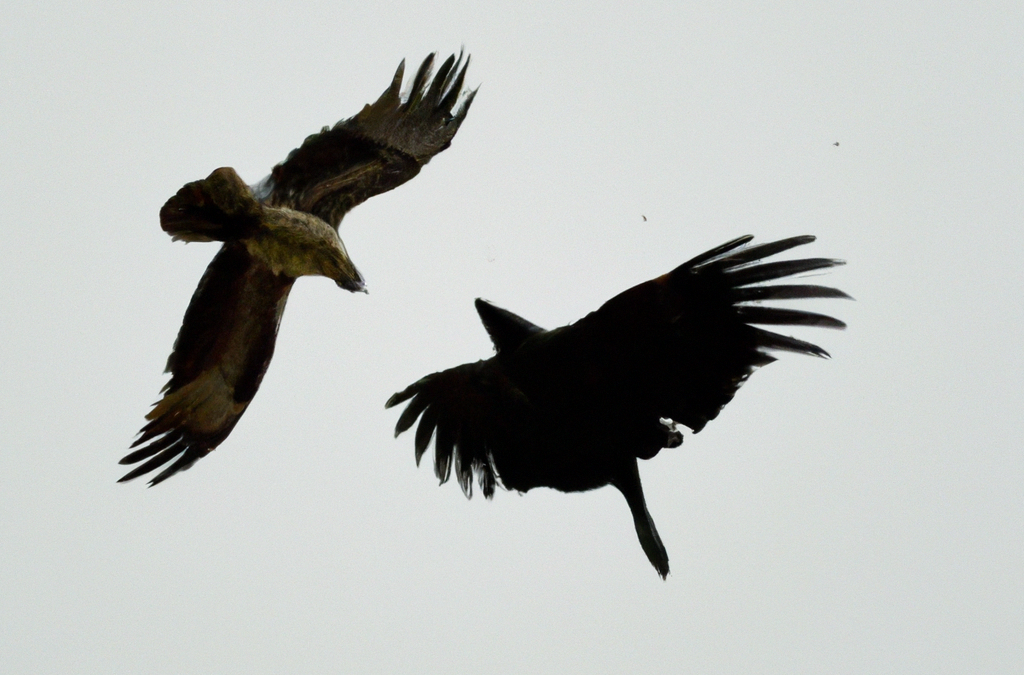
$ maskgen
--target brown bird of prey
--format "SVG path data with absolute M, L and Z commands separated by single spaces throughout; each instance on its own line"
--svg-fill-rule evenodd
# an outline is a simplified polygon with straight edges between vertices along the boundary
M 391 397 L 386 407 L 410 401 L 396 424 L 396 437 L 420 419 L 414 438 L 417 464 L 434 436 L 436 477 L 444 484 L 453 472 L 467 497 L 471 496 L 474 474 L 486 498 L 493 495 L 496 484 L 522 492 L 541 486 L 572 493 L 613 485 L 626 497 L 643 551 L 663 579 L 669 572 L 668 556 L 645 504 L 637 462 L 683 443 L 677 423 L 699 432 L 731 399 L 754 370 L 775 360 L 770 351 L 783 350 L 823 357 L 829 356 L 819 346 L 756 327 L 752 324 L 845 328 L 845 324 L 831 317 L 805 311 L 762 306 L 759 301 L 849 297 L 839 290 L 815 285 L 766 285 L 762 282 L 839 265 L 842 261 L 821 258 L 759 263 L 764 258 L 813 241 L 812 235 L 747 247 L 753 237 L 745 235 L 700 255 L 666 274 L 621 293 L 584 318 L 568 326 L 547 330 L 479 298 L 475 306 L 496 350 L 494 357 L 431 374 Z
M 414 177 L 433 156 L 448 147 L 469 110 L 475 91 L 460 97 L 469 59 L 448 57 L 431 81 L 434 54 L 422 63 L 403 101 L 400 91 L 404 75 L 404 60 L 381 97 L 354 116 L 309 137 L 256 186 L 247 186 L 230 167 L 217 169 L 206 179 L 187 184 L 160 209 L 161 227 L 176 240 L 225 242 L 201 279 L 188 308 L 165 370 L 172 375 L 132 447 L 148 444 L 122 458 L 121 465 L 144 462 L 119 480 L 125 482 L 172 462 L 149 482 L 152 486 L 189 467 L 225 440 L 253 398 L 273 355 L 277 332 L 291 286 L 300 275 L 325 275 L 347 291 L 365 291 L 363 279 L 351 261 L 337 232 L 341 220 L 351 208 Z

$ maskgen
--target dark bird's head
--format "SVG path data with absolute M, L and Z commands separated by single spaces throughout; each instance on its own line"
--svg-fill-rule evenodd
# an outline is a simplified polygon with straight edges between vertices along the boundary
M 481 320 L 491 339 L 497 353 L 514 351 L 530 336 L 543 331 L 544 329 L 509 311 L 492 304 L 478 297 L 474 303 Z

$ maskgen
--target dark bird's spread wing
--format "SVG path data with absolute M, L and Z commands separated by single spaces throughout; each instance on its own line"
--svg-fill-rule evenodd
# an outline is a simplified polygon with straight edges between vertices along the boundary
M 395 437 L 411 428 L 419 417 L 419 421 L 415 434 L 415 456 L 418 465 L 431 440 L 435 436 L 435 474 L 443 485 L 453 471 L 464 493 L 471 497 L 474 474 L 485 497 L 492 498 L 497 479 L 494 455 L 505 449 L 530 444 L 522 435 L 530 433 L 530 407 L 525 397 L 509 379 L 493 359 L 464 365 L 427 376 L 390 398 L 386 404 L 388 408 L 410 401 L 396 424 Z
M 420 67 L 404 100 L 400 94 L 404 71 L 404 60 L 399 67 L 390 86 L 374 104 L 365 106 L 359 114 L 309 137 L 254 190 L 265 203 L 312 213 L 336 228 L 349 210 L 371 197 L 394 188 L 415 176 L 432 157 L 448 147 L 466 116 L 476 91 L 466 93 L 457 109 L 469 59 L 463 64 L 461 55 L 448 57 L 431 80 L 434 55 L 430 55 Z
M 123 458 L 121 464 L 145 462 L 121 478 L 120 482 L 131 480 L 175 460 L 151 481 L 151 486 L 190 466 L 215 448 L 227 437 L 256 393 L 273 354 L 280 320 L 294 279 L 277 275 L 247 252 L 243 244 L 233 242 L 225 245 L 208 267 L 191 301 L 167 365 L 171 378 L 165 388 L 163 397 L 147 415 L 148 421 L 132 447 L 148 444 Z
M 751 325 L 812 326 L 844 329 L 842 321 L 812 312 L 751 304 L 766 300 L 849 297 L 836 289 L 813 285 L 763 285 L 768 281 L 843 264 L 836 260 L 819 258 L 762 263 L 758 261 L 815 240 L 811 235 L 746 247 L 751 238 L 747 235 L 698 256 L 665 275 L 629 289 L 572 326 L 568 349 L 578 355 L 579 367 L 597 387 L 594 403 L 607 408 L 606 413 L 646 420 L 668 418 L 699 431 L 709 420 L 714 419 L 754 370 L 775 360 L 770 351 L 784 350 L 824 357 L 829 355 L 818 346 Z

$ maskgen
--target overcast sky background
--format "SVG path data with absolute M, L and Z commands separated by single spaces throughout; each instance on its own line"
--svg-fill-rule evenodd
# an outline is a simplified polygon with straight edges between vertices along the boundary
M 0 253 L 0 670 L 6 673 L 291 673 L 318 672 L 517 673 L 991 673 L 1015 671 L 1024 659 L 1024 469 L 1021 381 L 1024 271 L 1024 7 L 1018 2 L 695 3 L 560 3 L 226 3 L 209 1 L 161 8 L 108 3 L 8 2 L 0 29 L 0 175 L 5 212 Z M 391 437 L 399 413 L 382 408 L 387 397 L 423 375 L 492 354 L 471 302 L 480 295 L 549 328 L 577 319 L 610 297 L 732 237 L 748 233 L 764 240 L 811 232 L 820 239 L 800 253 L 846 258 L 849 264 L 822 278 L 858 299 L 804 304 L 847 320 L 847 332 L 800 331 L 833 354 L 831 362 L 788 354 L 756 374 L 715 422 L 641 467 L 649 507 L 671 557 L 672 574 L 663 582 L 643 557 L 625 501 L 613 488 L 571 496 L 547 490 L 466 500 L 454 483 L 439 488 L 428 463 L 416 469 L 411 437 Z M 227 165 L 255 183 L 307 135 L 356 112 L 383 92 L 399 62 L 460 49 L 473 53 L 467 83 L 482 88 L 457 138 L 416 179 L 355 209 L 340 232 L 370 287 L 369 296 L 347 294 L 325 279 L 301 279 L 291 295 L 274 358 L 261 390 L 228 441 L 189 471 L 151 490 L 141 481 L 117 486 L 121 458 L 166 379 L 161 372 L 190 298 L 217 245 L 173 243 L 159 228 L 158 210 L 181 185 Z

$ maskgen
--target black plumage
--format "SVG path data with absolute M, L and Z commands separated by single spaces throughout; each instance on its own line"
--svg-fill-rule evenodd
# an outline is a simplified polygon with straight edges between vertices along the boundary
M 471 496 L 474 475 L 485 496 L 492 497 L 496 485 L 523 492 L 541 486 L 572 493 L 614 484 L 627 499 L 643 550 L 663 578 L 669 572 L 668 557 L 645 503 L 636 462 L 683 443 L 677 423 L 697 432 L 716 417 L 754 370 L 775 360 L 771 352 L 785 350 L 827 358 L 826 351 L 813 344 L 751 325 L 789 325 L 845 328 L 843 322 L 818 313 L 752 304 L 767 300 L 849 297 L 837 289 L 808 284 L 764 285 L 769 281 L 839 265 L 842 261 L 820 258 L 761 263 L 763 259 L 815 240 L 811 235 L 751 246 L 749 235 L 712 249 L 664 275 L 624 291 L 576 323 L 549 331 L 478 298 L 475 305 L 496 349 L 494 357 L 428 375 L 390 398 L 387 408 L 409 401 L 396 424 L 396 437 L 420 420 L 414 437 L 417 463 L 434 437 L 436 474 L 443 484 L 453 473 L 467 496 Z

